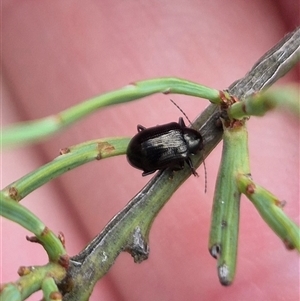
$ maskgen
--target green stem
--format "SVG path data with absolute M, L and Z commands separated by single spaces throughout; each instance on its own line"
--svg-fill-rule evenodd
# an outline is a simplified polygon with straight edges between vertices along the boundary
M 44 298 L 45 301 L 58 301 L 62 300 L 62 296 L 53 278 L 51 277 L 46 277 L 43 281 L 42 283 L 42 287 Z
M 237 186 L 236 179 L 236 175 L 241 172 L 245 173 L 249 173 L 249 158 L 247 140 L 247 131 L 245 125 L 241 125 L 237 127 L 224 129 L 223 140 L 223 146 L 222 159 L 218 175 L 215 192 L 213 206 L 209 245 L 209 249 L 213 257 L 217 258 L 218 262 L 218 271 L 220 282 L 224 285 L 230 285 L 234 279 L 236 267 L 238 237 L 239 221 L 240 199 L 240 193 Z
M 2 143 L 3 147 L 12 146 L 16 144 L 21 144 L 33 142 L 51 135 L 94 112 L 98 109 L 110 105 L 118 104 L 135 100 L 156 93 L 163 93 L 167 94 L 172 93 L 183 94 L 207 99 L 214 103 L 219 103 L 220 99 L 220 91 L 209 88 L 199 84 L 182 79 L 176 78 L 158 78 L 138 82 L 128 85 L 120 89 L 97 96 L 65 110 L 55 115 L 33 121 L 19 123 L 3 129 L 2 134 Z
M 66 271 L 63 267 L 58 264 L 53 263 L 49 263 L 43 266 L 39 266 L 21 267 L 19 270 L 19 274 L 22 274 L 20 278 L 14 283 L 9 283 L 1 285 L 0 296 L 0 301 L 15 301 L 24 300 L 40 289 L 43 288 L 47 289 L 51 286 L 52 292 L 55 291 L 55 286 L 57 288 L 55 281 L 58 283 L 64 279 L 66 275 Z M 51 275 L 51 280 L 49 279 L 49 275 Z
M 87 142 L 67 148 L 61 150 L 61 155 L 50 162 L 24 176 L 6 187 L 2 190 L 4 194 L 11 199 L 19 201 L 36 189 L 51 180 L 66 172 L 86 163 L 90 162 L 94 160 L 98 160 L 118 155 L 125 154 L 130 138 L 113 138 L 99 139 Z
M 290 112 L 300 118 L 299 90 L 299 86 L 293 85 L 283 87 L 279 88 L 270 90 L 265 92 L 248 98 L 242 102 L 238 102 L 232 105 L 228 110 L 228 114 L 229 118 L 234 119 L 241 119 L 248 116 L 262 116 L 274 108 L 278 107 Z
M 254 205 L 263 219 L 270 227 L 283 241 L 285 245 L 288 249 L 292 249 L 296 248 L 299 253 L 300 251 L 300 230 L 298 226 L 286 216 L 282 209 L 284 202 L 282 202 L 274 195 L 262 187 L 255 184 L 249 176 L 241 174 L 238 177 L 238 183 L 240 191 L 248 197 L 248 198 Z
M 60 262 L 64 258 L 63 256 L 67 254 L 61 242 L 55 234 L 48 228 L 43 224 L 41 220 L 32 213 L 26 208 L 20 204 L 8 198 L 0 191 L 0 214 L 4 217 L 19 224 L 31 232 L 35 234 L 36 238 L 36 242 L 41 243 L 45 249 L 48 255 L 51 262 Z

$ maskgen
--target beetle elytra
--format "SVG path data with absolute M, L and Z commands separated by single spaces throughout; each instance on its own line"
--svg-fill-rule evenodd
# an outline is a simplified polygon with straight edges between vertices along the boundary
M 194 176 L 198 176 L 198 175 L 193 166 L 190 156 L 195 154 L 203 149 L 203 139 L 201 135 L 197 130 L 187 127 L 180 116 L 178 123 L 174 122 L 149 128 L 146 128 L 140 125 L 137 126 L 138 133 L 131 139 L 127 149 L 127 160 L 132 166 L 143 171 L 142 175 L 145 176 L 153 173 L 157 170 L 161 170 L 169 167 L 175 170 L 183 169 L 185 161 L 188 164 Z

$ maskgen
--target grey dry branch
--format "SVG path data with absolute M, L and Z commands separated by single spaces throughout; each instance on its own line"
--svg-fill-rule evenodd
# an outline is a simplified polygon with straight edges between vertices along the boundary
M 94 285 L 109 269 L 121 251 L 125 249 L 141 260 L 148 257 L 148 236 L 152 222 L 159 211 L 178 188 L 190 175 L 190 171 L 186 169 L 175 174 L 170 182 L 170 171 L 168 169 L 157 174 L 129 203 L 126 207 L 111 220 L 100 234 L 79 254 L 71 259 L 71 264 L 69 270 L 69 276 L 73 283 L 72 291 L 64 296 L 63 300 L 87 300 L 92 291 Z M 285 37 L 265 54 L 243 78 L 236 81 L 228 88 L 228 92 L 239 99 L 243 99 L 267 88 L 285 74 L 299 61 L 300 53 L 300 27 Z M 219 112 L 217 105 L 210 105 L 195 121 L 193 126 L 200 131 L 203 136 L 205 146 L 203 151 L 194 157 L 193 162 L 194 166 L 198 167 L 206 157 L 222 139 L 222 128 L 218 126 Z M 137 245 L 135 239 L 137 230 L 140 234 Z M 92 268 L 96 265 L 97 269 Z

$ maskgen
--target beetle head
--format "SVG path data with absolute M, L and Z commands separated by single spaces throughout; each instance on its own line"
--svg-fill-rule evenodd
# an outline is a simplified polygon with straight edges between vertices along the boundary
M 203 149 L 203 139 L 200 133 L 197 131 L 193 129 L 189 128 L 185 128 L 183 134 L 183 136 L 188 148 L 188 152 L 192 154 L 196 154 L 199 151 Z

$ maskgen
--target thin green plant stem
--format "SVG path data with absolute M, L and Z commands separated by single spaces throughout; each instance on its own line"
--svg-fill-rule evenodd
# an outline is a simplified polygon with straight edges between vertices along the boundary
M 2 285 L 1 284 L 0 291 L 0 300 L 3 301 L 21 301 L 23 300 L 19 289 L 17 285 L 14 283 L 10 283 Z
M 257 94 L 244 100 L 244 101 L 233 104 L 228 110 L 228 114 L 229 118 L 234 119 L 241 119 L 250 116 L 263 116 L 269 111 L 277 107 L 289 112 L 299 118 L 300 116 L 300 103 L 299 94 L 300 96 L 299 86 L 295 85 L 288 85 L 283 87 L 272 89 L 262 93 Z
M 66 275 L 66 269 L 60 265 L 55 263 L 51 263 L 41 266 L 20 267 L 18 272 L 21 276 L 15 283 L 11 283 L 3 284 L 1 288 L 0 295 L 0 301 L 24 300 L 43 287 L 48 289 L 49 286 L 51 286 L 52 291 L 57 287 L 54 282 L 59 282 L 63 280 Z M 52 281 L 48 280 L 51 274 Z M 45 279 L 46 283 L 44 284 Z
M 0 215 L 12 221 L 17 223 L 31 232 L 37 237 L 31 240 L 41 243 L 46 251 L 48 255 L 51 262 L 62 262 L 64 259 L 66 254 L 66 250 L 59 239 L 49 228 L 45 226 L 41 220 L 26 208 L 17 202 L 7 198 L 1 191 L 0 194 Z
M 53 278 L 51 277 L 47 277 L 43 280 L 42 285 L 42 289 L 45 301 L 58 301 L 62 300 L 62 296 Z
M 285 202 L 281 201 L 274 195 L 270 192 L 264 188 L 254 183 L 250 176 L 245 174 L 240 174 L 237 178 L 239 189 L 242 193 L 246 195 L 256 208 L 263 219 L 276 234 L 281 238 L 285 245 L 288 249 L 292 249 L 296 248 L 297 251 L 300 252 L 300 229 L 291 219 L 287 217 L 282 209 Z
M 118 104 L 135 100 L 157 93 L 163 93 L 167 94 L 172 93 L 194 96 L 207 99 L 214 103 L 220 103 L 220 91 L 193 82 L 178 78 L 166 77 L 141 81 L 128 85 L 120 89 L 97 96 L 65 110 L 55 115 L 32 121 L 18 123 L 3 129 L 2 134 L 2 146 L 6 147 L 33 142 L 49 136 L 61 130 L 67 126 L 106 106 Z
M 236 179 L 236 175 L 241 172 L 250 173 L 248 146 L 248 137 L 245 125 L 241 125 L 236 127 L 224 129 L 222 158 L 218 174 L 213 203 L 212 217 L 210 233 L 209 246 L 210 253 L 217 259 L 218 273 L 221 284 L 226 285 L 230 285 L 234 279 L 236 267 L 239 221 L 240 199 L 241 195 L 237 186 Z
M 99 160 L 110 157 L 125 154 L 130 138 L 128 137 L 117 137 L 115 138 L 107 138 L 94 140 L 70 147 L 65 148 L 60 150 L 61 155 L 50 162 L 31 172 L 4 188 L 2 191 L 6 196 L 14 200 L 19 201 L 36 189 L 51 180 L 79 166 L 95 160 Z

